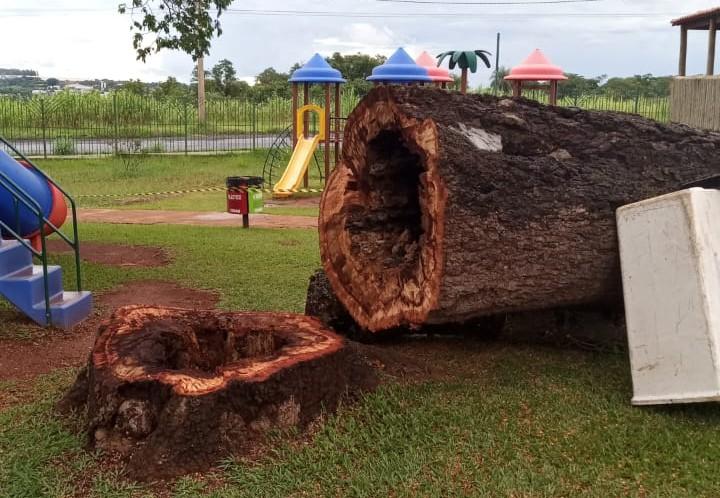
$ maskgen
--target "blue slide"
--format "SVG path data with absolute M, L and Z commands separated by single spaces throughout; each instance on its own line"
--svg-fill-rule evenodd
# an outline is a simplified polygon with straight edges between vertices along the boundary
M 53 208 L 53 192 L 50 185 L 45 178 L 36 171 L 21 164 L 4 151 L 0 150 L 0 173 L 2 173 L 30 196 L 33 200 L 39 204 L 43 214 L 46 218 L 50 218 Z M 19 213 L 19 220 L 16 219 L 15 204 L 14 198 L 10 191 L 4 188 L 0 188 L 0 220 L 7 224 L 14 230 L 24 237 L 29 237 L 39 231 L 38 216 L 22 203 L 18 203 Z
M 61 192 L 36 169 L 18 161 L 0 149 L 0 233 L 0 297 L 4 297 L 27 316 L 40 325 L 51 325 L 63 328 L 70 328 L 85 319 L 92 312 L 92 296 L 90 292 L 68 292 L 63 289 L 62 268 L 48 265 L 46 274 L 42 265 L 34 265 L 33 254 L 22 242 L 13 238 L 8 228 L 24 239 L 29 239 L 33 246 L 39 250 L 40 230 L 49 233 L 49 226 L 38 218 L 37 207 L 39 207 L 43 218 L 59 228 L 67 218 L 67 205 Z M 35 209 L 29 208 L 17 198 L 26 199 Z M 46 291 L 49 298 L 49 310 L 46 304 Z

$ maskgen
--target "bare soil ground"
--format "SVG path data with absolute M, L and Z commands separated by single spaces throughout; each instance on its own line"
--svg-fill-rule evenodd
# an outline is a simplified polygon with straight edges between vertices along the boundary
M 81 366 L 85 361 L 94 341 L 100 322 L 107 318 L 116 308 L 134 304 L 152 305 L 193 309 L 214 309 L 219 297 L 212 292 L 184 288 L 175 283 L 162 281 L 149 280 L 129 283 L 109 292 L 96 295 L 96 312 L 91 318 L 70 331 L 55 330 L 39 339 L 30 341 L 8 340 L 0 340 L 0 381 L 17 380 L 26 380 L 59 368 Z M 16 314 L 18 322 L 25 319 Z
M 172 258 L 164 249 L 156 247 L 133 245 L 124 245 L 90 242 L 81 242 L 81 258 L 86 262 L 124 267 L 143 267 L 148 268 L 164 266 L 171 263 Z M 48 252 L 58 254 L 71 253 L 71 248 L 62 240 L 50 240 L 48 244 Z
M 203 212 L 160 210 L 125 210 L 90 208 L 85 208 L 78 211 L 80 222 L 91 223 L 130 224 L 139 224 L 148 225 L 163 224 L 226 227 L 242 227 L 242 216 L 221 212 Z M 269 228 L 294 228 L 317 229 L 317 221 L 314 217 L 304 216 L 255 214 L 250 216 L 250 227 Z

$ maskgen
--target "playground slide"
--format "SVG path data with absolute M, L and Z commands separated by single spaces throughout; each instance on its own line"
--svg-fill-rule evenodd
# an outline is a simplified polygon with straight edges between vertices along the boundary
M 64 290 L 61 266 L 47 264 L 45 251 L 39 258 L 46 263 L 42 265 L 36 264 L 32 253 L 20 239 L 28 239 L 37 251 L 41 251 L 41 230 L 48 235 L 53 229 L 38 218 L 38 214 L 58 228 L 65 222 L 68 210 L 64 197 L 60 190 L 37 169 L 27 161 L 15 159 L 0 149 L 0 291 L 0 298 L 4 298 L 40 326 L 51 325 L 63 328 L 70 328 L 86 318 L 92 311 L 92 294 L 86 291 L 68 292 Z M 32 208 L 17 200 L 24 199 Z M 0 136 L 0 143 L 9 144 Z M 78 288 L 82 284 L 78 273 Z
M 300 137 L 289 162 L 288 166 L 280 179 L 275 185 L 273 189 L 273 195 L 276 197 L 288 197 L 292 195 L 292 190 L 299 188 L 303 179 L 305 173 L 321 139 L 320 135 L 316 135 L 310 138 L 306 138 Z
M 21 203 L 16 207 L 14 199 L 8 188 L 12 188 L 11 182 L 21 189 L 39 205 L 43 215 L 51 221 L 55 226 L 60 227 L 65 221 L 67 214 L 67 207 L 63 195 L 39 173 L 31 167 L 16 160 L 4 151 L 0 151 L 0 179 L 9 186 L 0 188 L 0 220 L 8 225 L 23 237 L 32 239 L 38 237 L 40 228 L 37 215 Z

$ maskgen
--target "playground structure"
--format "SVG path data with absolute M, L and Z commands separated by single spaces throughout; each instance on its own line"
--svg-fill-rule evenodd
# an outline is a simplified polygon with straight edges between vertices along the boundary
M 313 161 L 322 180 L 326 179 L 334 166 L 339 162 L 345 120 L 341 115 L 342 94 L 341 85 L 346 82 L 341 73 L 330 66 L 321 55 L 315 54 L 305 65 L 294 72 L 289 80 L 292 85 L 292 108 L 293 124 L 276 137 L 266 157 L 263 169 L 263 179 L 273 190 L 273 196 L 277 198 L 289 197 L 301 187 L 309 188 L 309 167 Z M 443 88 L 454 81 L 448 70 L 436 67 L 434 59 L 427 52 L 423 52 L 416 62 L 403 48 L 399 48 L 385 63 L 374 68 L 372 75 L 366 79 L 378 85 L 389 84 L 433 84 Z M 323 86 L 324 106 L 312 103 L 311 92 L 313 84 Z M 322 167 L 317 156 L 318 150 L 322 150 Z M 302 88 L 302 102 L 301 106 L 300 88 Z M 284 168 L 283 173 L 279 174 L 280 167 Z
M 406 51 L 401 46 L 394 54 L 389 57 L 385 63 L 374 68 L 371 75 L 366 80 L 373 82 L 376 86 L 386 84 L 420 84 L 433 83 L 433 79 L 430 75 L 428 68 L 418 65 Z
M 449 83 L 453 83 L 454 81 L 450 74 L 449 70 L 437 66 L 436 60 L 426 51 L 425 51 L 420 54 L 416 60 L 416 64 L 426 69 L 430 77 L 435 85 L 444 89 L 446 89 Z
M 0 144 L 16 157 L 0 149 L 0 294 L 35 322 L 43 326 L 52 325 L 63 328 L 70 328 L 91 314 L 92 297 L 89 292 L 82 291 L 76 207 L 73 199 L 60 186 L 4 139 L 0 136 Z M 77 291 L 64 292 L 61 267 L 49 265 L 46 237 L 54 233 L 74 250 L 75 256 Z M 68 201 L 72 212 L 72 239 L 59 229 L 65 223 L 68 213 Z M 33 257 L 41 260 L 39 265 L 34 264 Z
M 324 168 L 320 169 L 322 178 L 327 178 L 331 169 L 331 147 L 334 151 L 334 162 L 338 163 L 340 152 L 342 131 L 340 124 L 342 98 L 341 85 L 346 82 L 339 71 L 331 67 L 319 54 L 315 54 L 304 66 L 294 72 L 290 79 L 292 86 L 292 105 L 293 125 L 280 136 L 273 145 L 266 161 L 263 175 L 273 187 L 273 196 L 278 197 L 288 197 L 302 185 L 307 188 L 309 184 L 308 167 L 313 160 L 319 165 L 314 153 L 322 146 Z M 279 180 L 273 186 L 273 172 L 283 147 L 291 142 L 293 151 L 286 168 Z M 324 107 L 311 103 L 311 85 L 321 85 L 324 90 Z M 317 133 L 312 134 L 311 112 L 317 119 Z M 300 86 L 303 92 L 303 105 L 300 107 Z
M 559 81 L 568 80 L 562 68 L 551 63 L 550 61 L 540 49 L 535 49 L 521 64 L 513 68 L 505 79 L 511 82 L 513 90 L 513 96 L 518 97 L 522 96 L 523 89 L 539 89 L 548 91 L 550 105 L 557 105 L 558 87 Z M 534 85 L 526 85 L 527 81 L 537 83 Z M 550 84 L 544 85 L 539 83 L 546 81 Z

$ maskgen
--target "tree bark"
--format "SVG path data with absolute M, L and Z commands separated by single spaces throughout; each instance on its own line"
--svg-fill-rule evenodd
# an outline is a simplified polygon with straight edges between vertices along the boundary
M 86 368 L 59 406 L 61 410 L 81 409 L 87 413 L 88 444 L 91 448 L 118 455 L 127 461 L 129 477 L 140 480 L 171 477 L 212 467 L 222 457 L 246 453 L 260 443 L 267 432 L 274 429 L 304 428 L 326 411 L 332 412 L 344 397 L 376 386 L 376 374 L 355 350 L 313 318 L 297 315 L 260 313 L 230 313 L 137 307 L 122 308 L 102 327 Z
M 594 112 L 545 106 L 528 100 L 450 93 L 430 88 L 385 86 L 374 89 L 353 112 L 347 123 L 342 161 L 329 179 L 321 204 L 320 245 L 324 269 L 336 295 L 361 327 L 375 332 L 404 325 L 453 323 L 493 314 L 587 304 L 620 305 L 621 291 L 615 211 L 619 206 L 679 189 L 682 185 L 720 172 L 720 136 L 679 125 L 663 125 L 634 115 Z

